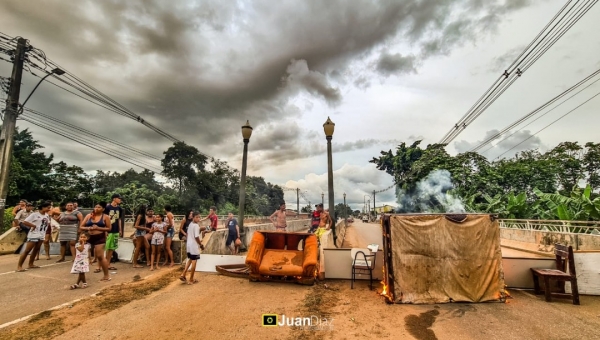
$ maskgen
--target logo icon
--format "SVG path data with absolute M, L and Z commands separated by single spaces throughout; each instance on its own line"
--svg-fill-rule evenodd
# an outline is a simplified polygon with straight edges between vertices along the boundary
M 278 316 L 277 314 L 263 314 L 262 317 L 262 326 L 267 327 L 275 327 L 277 326 Z

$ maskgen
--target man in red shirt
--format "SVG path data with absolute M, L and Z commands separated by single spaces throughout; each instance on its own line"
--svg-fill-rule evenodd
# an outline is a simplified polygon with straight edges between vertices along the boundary
M 216 208 L 215 206 L 211 206 L 209 211 L 209 215 L 205 218 L 200 221 L 201 222 L 208 220 L 210 220 L 210 226 L 201 227 L 201 235 L 203 239 L 205 234 L 205 233 L 209 233 L 217 230 L 218 221 L 218 217 L 216 214 Z

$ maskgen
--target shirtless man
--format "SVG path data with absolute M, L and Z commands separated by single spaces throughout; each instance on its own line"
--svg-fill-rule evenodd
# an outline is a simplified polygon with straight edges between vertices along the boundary
M 319 227 L 315 233 L 315 234 L 320 241 L 320 239 L 321 235 L 325 233 L 325 231 L 330 229 L 332 225 L 332 221 L 328 210 L 323 210 L 323 208 L 322 204 L 318 204 L 317 210 L 320 210 L 320 220 Z
M 284 202 L 282 202 L 279 207 L 279 210 L 276 210 L 270 217 L 271 222 L 273 223 L 276 229 L 276 231 L 281 232 L 285 232 L 286 230 L 287 225 L 286 216 L 286 206 Z

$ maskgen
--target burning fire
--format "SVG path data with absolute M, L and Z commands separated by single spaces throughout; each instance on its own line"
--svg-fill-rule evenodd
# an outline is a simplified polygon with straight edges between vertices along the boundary
M 385 296 L 387 296 L 387 285 L 383 282 L 385 281 L 381 281 L 381 283 L 383 286 L 383 288 L 380 294 L 380 295 Z

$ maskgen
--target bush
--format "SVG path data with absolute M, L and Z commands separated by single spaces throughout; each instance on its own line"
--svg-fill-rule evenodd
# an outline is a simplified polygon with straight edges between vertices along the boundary
M 14 218 L 13 219 L 12 213 L 13 207 L 5 207 L 4 214 L 3 222 L 2 223 L 1 230 L 0 234 L 2 234 L 6 231 L 12 227 L 12 222 Z

